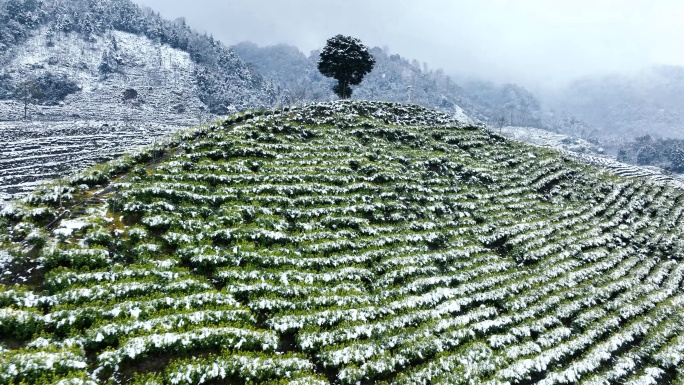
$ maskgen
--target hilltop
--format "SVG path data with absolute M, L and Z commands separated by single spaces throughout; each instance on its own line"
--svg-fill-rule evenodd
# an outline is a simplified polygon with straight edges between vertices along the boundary
M 370 51 L 376 61 L 374 70 L 365 77 L 363 82 L 355 88 L 354 95 L 363 100 L 377 100 L 414 103 L 450 114 L 461 120 L 474 120 L 497 126 L 502 124 L 522 126 L 542 127 L 542 110 L 539 101 L 526 89 L 515 84 L 496 85 L 482 80 L 464 80 L 457 83 L 441 69 L 431 69 L 426 62 L 421 64 L 417 59 L 410 60 L 398 54 L 391 54 L 388 48 L 372 47 Z M 320 51 L 313 50 L 308 57 L 295 47 L 284 44 L 260 47 L 250 42 L 244 42 L 231 47 L 242 59 L 251 64 L 269 81 L 273 82 L 277 98 L 288 105 L 301 101 L 333 101 L 335 97 L 331 90 L 331 80 L 322 76 L 316 67 Z
M 214 383 L 324 384 L 533 383 L 684 383 L 683 196 L 681 190 L 640 179 L 621 177 L 577 162 L 556 151 L 508 140 L 496 133 L 417 106 L 387 103 L 343 101 L 233 115 L 218 125 L 182 131 L 163 142 L 46 186 L 2 210 L 0 313 L 0 382 L 83 384 L 114 382 L 157 384 Z

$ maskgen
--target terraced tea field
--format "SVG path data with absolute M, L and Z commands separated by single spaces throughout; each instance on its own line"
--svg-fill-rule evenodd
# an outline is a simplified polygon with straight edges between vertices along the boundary
M 0 204 L 1 208 L 5 200 L 23 197 L 38 186 L 55 178 L 64 177 L 94 165 L 111 159 L 144 145 L 149 145 L 157 138 L 167 136 L 180 128 L 177 124 L 151 124 L 136 122 L 103 122 L 99 121 L 61 122 L 18 122 L 0 122 Z
M 222 126 L 186 131 L 147 152 L 139 152 L 47 186 L 2 211 L 5 285 L 0 288 L 0 383 L 96 384 L 101 383 L 191 384 L 566 384 L 684 384 L 684 263 L 683 221 L 684 201 L 681 190 L 636 178 L 621 177 L 577 162 L 556 152 L 511 141 L 479 127 L 465 127 L 445 116 L 413 106 L 367 102 L 337 102 L 296 108 L 283 112 L 249 113 L 228 119 Z M 107 206 L 89 205 L 95 184 Z
M 640 166 L 619 162 L 613 157 L 603 154 L 603 149 L 584 140 L 575 138 L 541 129 L 528 127 L 504 127 L 496 130 L 505 136 L 528 143 L 540 146 L 558 149 L 564 154 L 581 162 L 606 169 L 615 174 L 628 177 L 638 177 L 684 189 L 684 175 L 670 172 L 658 167 L 650 166 Z

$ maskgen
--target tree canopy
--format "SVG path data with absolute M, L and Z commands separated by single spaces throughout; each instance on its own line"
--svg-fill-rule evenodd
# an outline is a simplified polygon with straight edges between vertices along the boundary
M 350 98 L 352 93 L 351 85 L 356 85 L 360 84 L 364 76 L 372 70 L 375 64 L 375 60 L 368 50 L 359 39 L 350 36 L 336 35 L 328 40 L 320 55 L 318 63 L 318 69 L 324 76 L 333 78 L 339 82 L 333 87 L 333 91 L 342 99 Z

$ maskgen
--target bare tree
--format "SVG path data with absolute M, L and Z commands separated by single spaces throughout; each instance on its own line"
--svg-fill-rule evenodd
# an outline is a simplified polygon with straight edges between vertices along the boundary
M 42 91 L 39 85 L 35 79 L 29 79 L 20 83 L 18 87 L 16 88 L 14 96 L 16 99 L 22 101 L 24 105 L 24 120 L 27 120 L 28 114 L 28 108 L 29 104 L 33 104 L 40 99 L 42 95 Z
M 310 90 L 311 86 L 311 81 L 306 79 L 302 79 L 297 85 L 293 86 L 291 90 L 290 89 L 290 94 L 293 104 L 298 104 L 305 101 Z
M 500 132 L 505 123 L 506 119 L 504 115 L 500 115 L 502 116 L 498 119 L 498 123 L 500 130 Z

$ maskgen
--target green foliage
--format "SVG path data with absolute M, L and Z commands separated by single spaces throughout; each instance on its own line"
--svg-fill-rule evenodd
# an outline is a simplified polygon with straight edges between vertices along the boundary
M 69 79 L 64 75 L 55 75 L 50 72 L 47 72 L 42 75 L 25 80 L 13 87 L 10 96 L 27 104 L 34 104 L 55 105 L 66 98 L 67 96 L 81 90 L 75 81 Z
M 81 89 L 76 82 L 66 77 L 66 75 L 55 75 L 49 72 L 46 72 L 35 79 L 35 81 L 40 90 L 41 97 L 38 98 L 41 103 L 50 105 L 54 105 L 63 100 L 69 95 L 78 91 Z
M 118 178 L 116 219 L 103 206 L 68 220 L 75 228 L 59 241 L 49 235 L 40 254 L 25 256 L 44 268 L 27 283 L 0 287 L 0 382 L 87 384 L 119 382 L 173 384 L 218 383 L 272 384 L 443 383 L 523 383 L 527 381 L 621 383 L 676 383 L 683 378 L 677 370 L 684 362 L 684 240 L 684 194 L 677 189 L 633 178 L 622 178 L 572 161 L 555 152 L 509 141 L 481 127 L 462 125 L 444 115 L 413 106 L 384 103 L 343 101 L 229 117 L 229 123 L 181 132 L 161 147 L 174 146 L 153 163 L 143 154 L 97 167 L 108 179 Z M 62 180 L 8 211 L 14 250 L 24 249 L 29 235 L 47 236 L 27 213 L 52 209 L 56 199 L 75 192 Z

